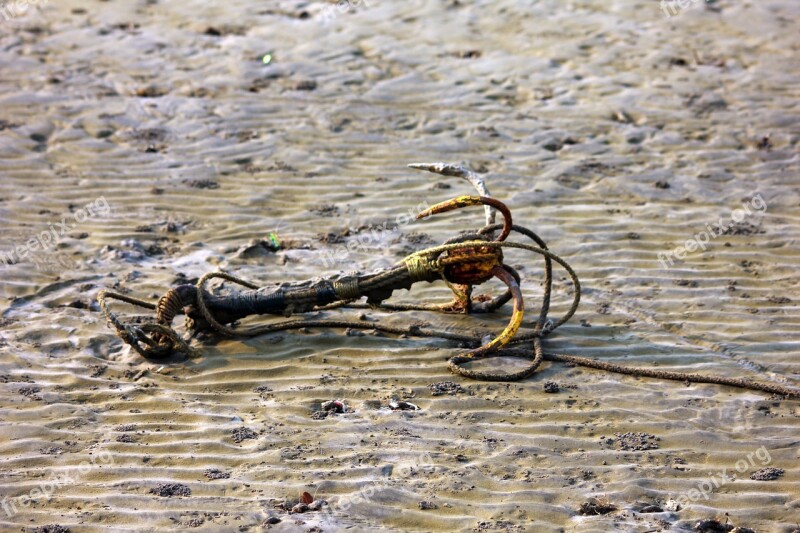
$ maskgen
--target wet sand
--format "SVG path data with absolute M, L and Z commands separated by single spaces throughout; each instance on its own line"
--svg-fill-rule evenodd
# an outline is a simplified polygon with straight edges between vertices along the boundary
M 471 192 L 466 182 L 404 168 L 412 162 L 461 161 L 484 175 L 492 192 L 575 268 L 585 288 L 579 314 L 545 342 L 546 350 L 650 367 L 800 384 L 798 124 L 798 5 L 790 0 L 703 3 L 667 19 L 656 2 L 589 0 L 573 2 L 356 1 L 343 9 L 324 3 L 232 1 L 215 6 L 202 2 L 48 2 L 0 26 L 0 252 L 17 254 L 16 265 L 2 265 L 0 336 L 0 530 L 16 531 L 55 523 L 75 531 L 311 531 L 676 531 L 713 517 L 761 532 L 790 532 L 800 520 L 800 404 L 749 391 L 634 378 L 550 364 L 525 382 L 507 384 L 466 381 L 449 374 L 445 359 L 459 348 L 451 342 L 312 330 L 241 340 L 204 341 L 201 359 L 148 363 L 120 342 L 93 302 L 99 288 L 108 287 L 153 300 L 174 284 L 219 268 L 263 284 L 389 264 L 483 221 L 479 207 L 404 225 L 410 209 Z M 367 318 L 500 332 L 509 315 L 506 310 L 492 317 L 365 314 Z M 725 234 L 665 269 L 658 258 L 742 207 L 743 201 L 753 209 Z M 531 309 L 538 303 L 541 260 L 510 251 L 507 263 L 518 266 Z M 297 502 L 304 490 L 329 503 L 329 511 L 288 515 L 280 506 Z M 440 283 L 397 294 L 397 301 L 448 301 L 447 288 Z M 569 306 L 568 279 L 557 271 L 553 317 Z M 311 415 L 330 399 L 344 399 L 349 412 L 317 421 Z M 580 515 L 581 503 L 606 497 L 617 509 L 603 516 Z M 275 252 L 251 244 L 276 233 L 287 249 Z M 672 512 L 669 503 L 710 485 L 707 494 Z M 15 251 L 38 235 L 37 265 Z M 750 475 L 767 466 L 785 471 L 772 481 L 751 480 Z M 461 393 L 433 395 L 431 383 L 458 382 Z M 415 403 L 420 411 L 390 411 L 392 397 Z M 387 222 L 398 227 L 373 235 L 359 227 Z M 347 244 L 360 237 L 366 246 L 348 253 Z M 57 244 L 44 245 L 42 234 L 55 231 Z M 558 382 L 559 393 L 544 393 L 546 381 Z M 359 310 L 326 314 L 357 318 Z M 655 504 L 662 512 L 638 512 Z

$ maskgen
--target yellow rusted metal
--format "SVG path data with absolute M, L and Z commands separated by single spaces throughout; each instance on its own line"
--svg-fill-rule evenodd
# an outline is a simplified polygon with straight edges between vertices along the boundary
M 516 334 L 521 325 L 524 314 L 524 303 L 519 285 L 512 275 L 500 265 L 493 269 L 493 275 L 499 279 L 508 286 L 512 293 L 514 306 L 511 318 L 509 323 L 503 331 L 494 339 L 490 343 L 478 349 L 484 354 L 494 352 L 510 342 Z
M 424 218 L 431 215 L 447 212 L 453 210 L 476 205 L 482 205 L 481 198 L 480 196 L 474 196 L 464 195 L 445 201 L 439 203 L 421 212 L 417 215 L 417 219 Z
M 493 198 L 484 196 L 459 196 L 459 197 L 439 203 L 421 212 L 417 215 L 417 219 L 424 218 L 431 215 L 450 211 L 476 205 L 488 205 L 496 209 L 501 212 L 504 218 L 504 225 L 501 233 L 496 240 L 503 241 L 510 234 L 513 224 L 510 211 L 506 205 L 499 201 Z

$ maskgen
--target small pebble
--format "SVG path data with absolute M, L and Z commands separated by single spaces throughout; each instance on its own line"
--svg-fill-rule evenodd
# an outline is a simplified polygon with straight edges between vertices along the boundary
M 395 410 L 409 410 L 416 411 L 421 409 L 418 406 L 412 403 L 400 400 L 393 399 L 389 404 L 390 409 Z
M 297 504 L 291 509 L 291 513 L 303 513 L 309 510 L 309 506 L 306 504 L 301 502 Z

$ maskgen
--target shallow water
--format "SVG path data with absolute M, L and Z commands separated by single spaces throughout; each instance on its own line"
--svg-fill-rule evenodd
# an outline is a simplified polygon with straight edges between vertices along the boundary
M 440 160 L 466 163 L 485 174 L 490 190 L 576 269 L 585 288 L 579 313 L 546 342 L 545 349 L 626 363 L 799 384 L 798 119 L 798 4 L 789 0 L 702 3 L 667 20 L 655 2 L 597 0 L 569 2 L 355 2 L 340 12 L 323 3 L 233 1 L 214 6 L 201 2 L 51 2 L 0 25 L 0 248 L 4 253 L 55 228 L 58 244 L 2 269 L 0 456 L 4 464 L 0 495 L 18 502 L 54 474 L 74 476 L 31 504 L 0 513 L 3 530 L 58 523 L 76 531 L 259 530 L 270 513 L 282 518 L 275 531 L 333 530 L 666 531 L 727 514 L 732 523 L 762 531 L 791 531 L 800 519 L 799 403 L 728 388 L 631 378 L 550 364 L 524 383 L 498 384 L 464 381 L 449 374 L 445 359 L 458 348 L 449 342 L 315 331 L 203 343 L 203 358 L 148 364 L 121 343 L 92 302 L 100 287 L 115 287 L 154 300 L 182 275 L 190 280 L 218 267 L 263 284 L 388 264 L 482 222 L 480 208 L 404 224 L 416 207 L 470 192 L 466 182 L 407 169 L 405 164 Z M 729 233 L 666 269 L 657 259 L 744 205 L 752 211 Z M 391 316 L 369 311 L 370 318 L 499 331 L 507 317 Z M 360 252 L 320 241 L 318 235 L 388 221 L 394 228 L 369 239 Z M 725 480 L 678 512 L 638 513 L 639 506 L 687 495 L 725 470 Z M 333 512 L 290 515 L 275 510 L 276 500 L 297 500 L 304 490 L 330 501 Z M 520 265 L 530 309 L 540 296 L 541 262 L 511 251 L 507 262 Z M 606 440 L 627 431 L 658 436 L 657 449 L 625 452 Z M 272 231 L 296 247 L 273 254 L 243 250 Z M 310 419 L 320 401 L 343 398 L 353 412 L 323 420 Z M 607 497 L 619 510 L 604 516 L 581 516 L 576 510 L 590 497 Z M 437 283 L 397 295 L 398 300 L 448 299 L 448 290 Z M 159 483 L 184 483 L 192 495 L 166 498 L 149 493 Z M 557 271 L 555 317 L 569 308 L 568 281 Z M 462 394 L 433 396 L 427 386 L 448 379 L 462 384 Z M 751 481 L 750 474 L 766 465 L 786 471 L 775 481 Z M 395 396 L 422 408 L 402 413 L 378 408 Z M 257 438 L 234 442 L 231 432 L 245 425 Z M 542 393 L 547 380 L 559 382 L 560 394 Z M 211 480 L 203 472 L 213 467 L 231 475 Z M 764 446 L 769 462 L 753 455 Z

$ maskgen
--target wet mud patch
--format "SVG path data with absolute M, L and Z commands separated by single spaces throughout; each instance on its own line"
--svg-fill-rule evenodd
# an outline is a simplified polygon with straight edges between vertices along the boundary
M 162 497 L 169 498 L 178 496 L 181 497 L 186 497 L 191 496 L 192 492 L 190 488 L 186 485 L 178 483 L 164 483 L 156 486 L 148 491 L 152 494 Z
M 786 472 L 782 469 L 773 467 L 769 467 L 767 468 L 761 469 L 755 472 L 750 475 L 750 479 L 760 481 L 772 481 L 777 479 L 781 477 Z
M 601 437 L 600 441 L 602 445 L 611 447 L 623 451 L 641 451 L 654 450 L 659 448 L 660 437 L 648 433 L 640 432 L 629 432 L 625 433 L 615 433 L 613 437 Z

